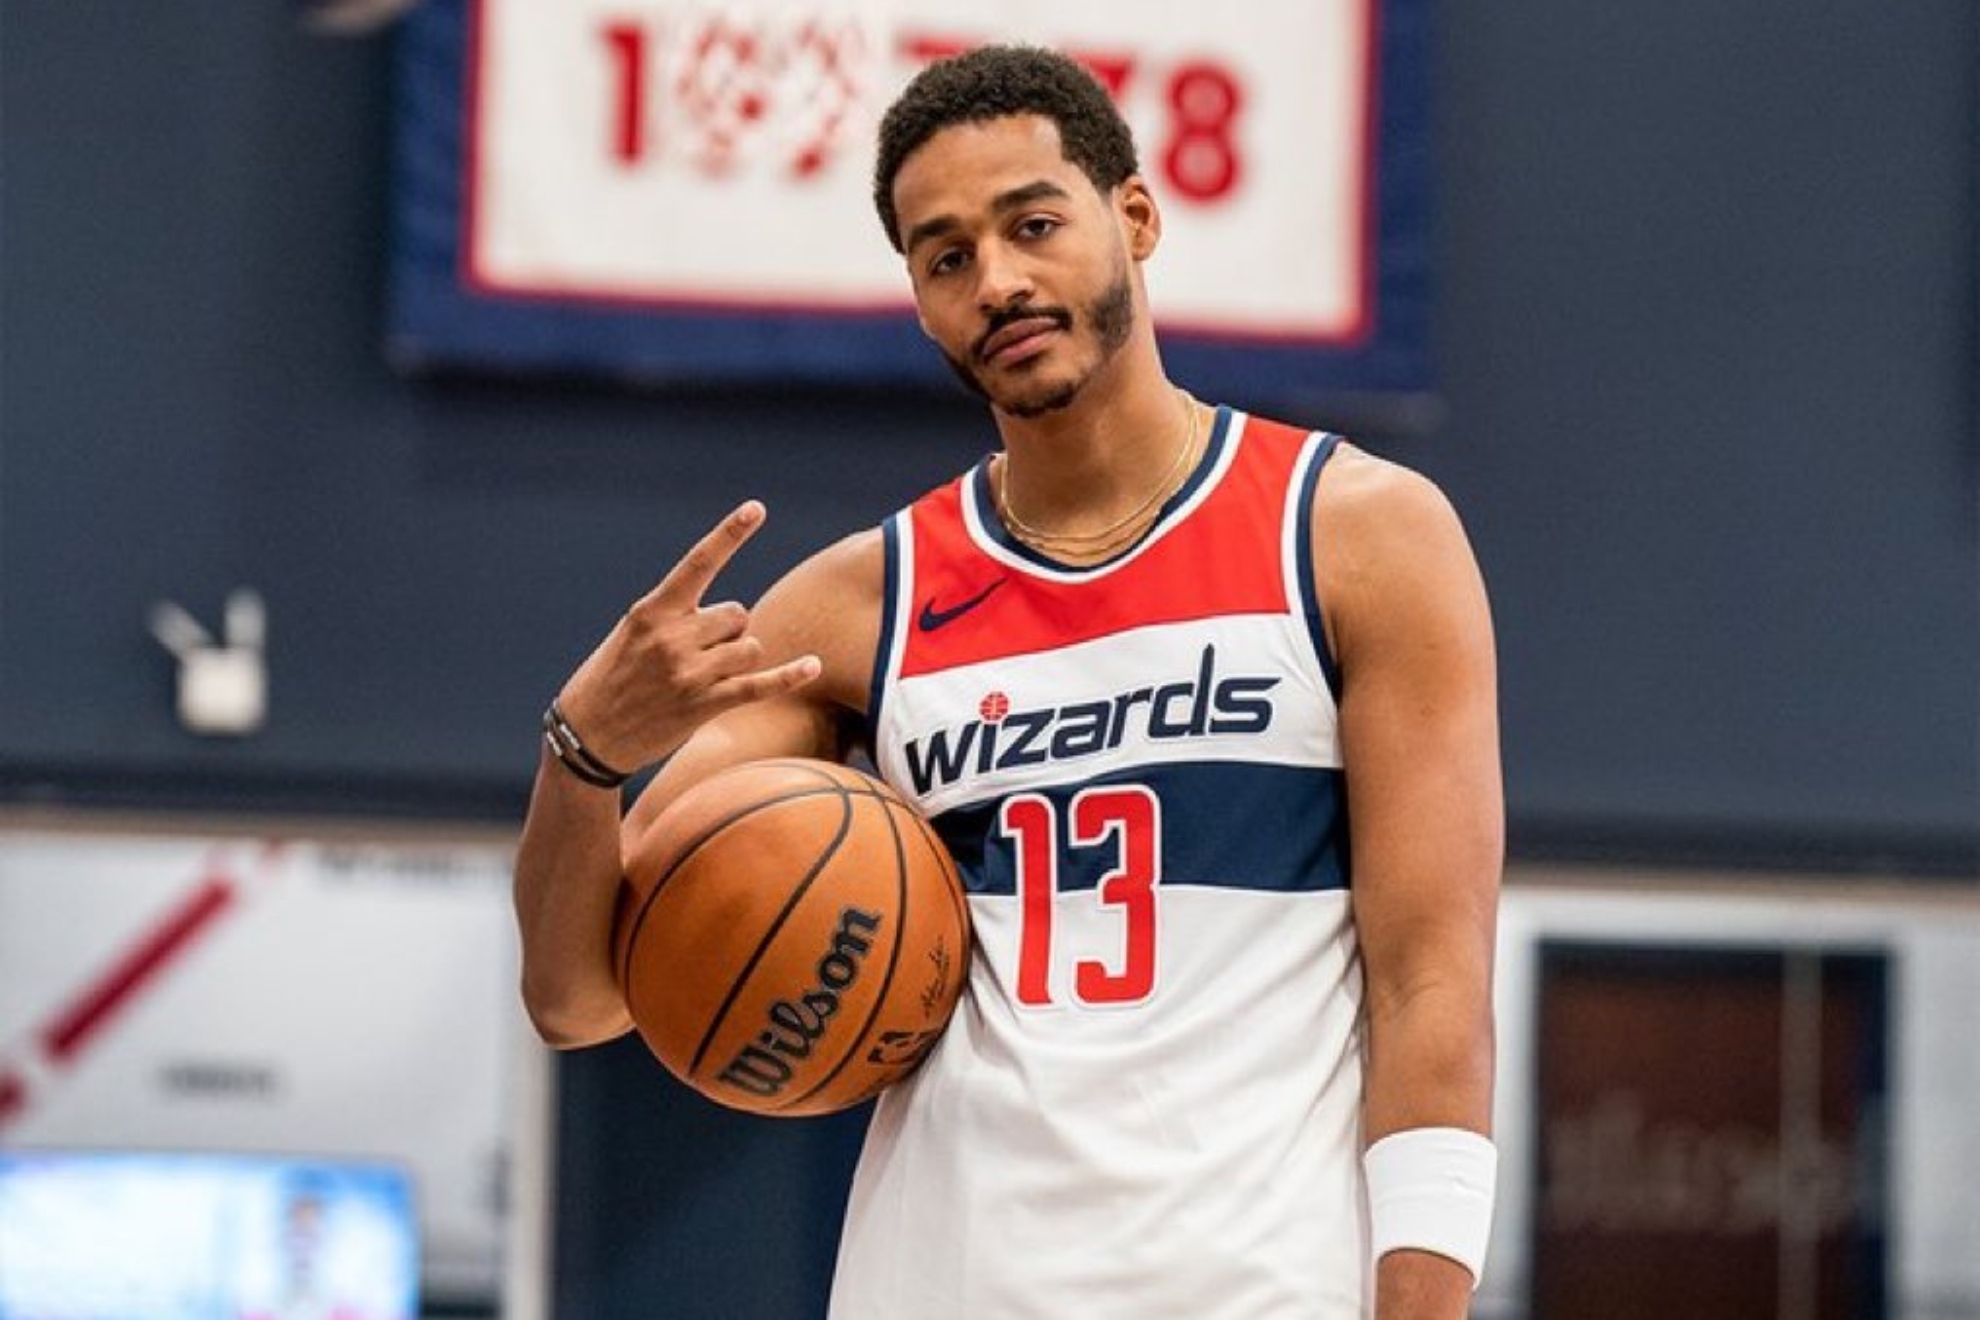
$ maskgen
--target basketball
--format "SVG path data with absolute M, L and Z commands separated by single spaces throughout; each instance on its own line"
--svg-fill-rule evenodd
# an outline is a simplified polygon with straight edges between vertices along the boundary
M 711 776 L 669 805 L 631 850 L 615 939 L 618 979 L 640 1037 L 672 1074 L 702 1094 L 731 1108 L 777 1116 L 821 1115 L 859 1104 L 909 1074 L 943 1031 L 961 991 L 969 948 L 968 910 L 956 866 L 926 821 L 888 786 L 857 770 L 818 760 L 784 759 L 749 763 Z

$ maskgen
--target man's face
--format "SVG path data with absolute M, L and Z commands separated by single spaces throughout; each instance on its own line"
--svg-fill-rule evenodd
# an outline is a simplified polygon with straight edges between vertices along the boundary
M 1056 125 L 1041 116 L 1019 116 L 951 127 L 936 134 L 907 158 L 894 180 L 894 198 L 921 325 L 965 384 L 1010 415 L 1033 416 L 1070 405 L 1085 384 L 1109 364 L 1138 327 L 1140 293 L 1125 231 L 1146 196 L 1135 179 L 1104 197 L 1080 168 L 1063 158 Z

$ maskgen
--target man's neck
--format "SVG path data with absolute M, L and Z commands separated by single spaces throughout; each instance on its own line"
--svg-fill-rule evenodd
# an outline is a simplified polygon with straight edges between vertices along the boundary
M 996 417 L 1005 452 L 998 477 L 1004 492 L 1028 522 L 1059 530 L 1102 524 L 1125 513 L 1146 497 L 1149 487 L 1171 469 L 1192 428 L 1189 409 L 1194 406 L 1154 362 L 1149 369 L 1093 379 L 1068 406 L 1028 418 L 997 412 Z
M 1154 388 L 1112 398 L 1100 393 L 1043 418 L 1001 419 L 1007 447 L 991 473 L 1000 517 L 1011 535 L 1050 558 L 1070 564 L 1099 563 L 1121 552 L 1154 526 L 1167 500 L 1186 483 L 1207 442 L 1211 411 L 1156 373 Z

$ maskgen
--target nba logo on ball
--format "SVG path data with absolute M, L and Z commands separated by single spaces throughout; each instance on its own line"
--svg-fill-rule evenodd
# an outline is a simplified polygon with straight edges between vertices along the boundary
M 629 1010 L 643 1040 L 670 1072 L 702 1094 L 732 1108 L 776 1116 L 822 1115 L 863 1102 L 911 1073 L 944 1029 L 961 992 L 969 944 L 967 905 L 956 866 L 925 820 L 886 785 L 858 771 L 823 761 L 789 759 L 746 764 L 712 776 L 671 803 L 631 851 L 616 933 L 616 965 Z

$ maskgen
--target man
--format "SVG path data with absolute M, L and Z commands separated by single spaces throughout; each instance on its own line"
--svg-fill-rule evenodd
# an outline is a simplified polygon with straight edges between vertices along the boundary
M 993 411 L 1003 451 L 874 530 L 828 548 L 794 569 L 753 608 L 702 602 L 720 568 L 765 516 L 749 502 L 697 544 L 576 671 L 556 702 L 516 867 L 525 1000 L 542 1035 L 561 1047 L 606 1040 L 630 1026 L 607 960 L 621 852 L 687 784 L 746 758 L 870 752 L 883 774 L 932 818 L 966 872 L 977 941 L 965 1003 L 920 1072 L 881 1100 L 851 1197 L 833 1299 L 837 1320 L 1082 1316 L 1143 1320 L 1425 1320 L 1463 1315 L 1482 1256 L 1492 1194 L 1490 977 L 1502 835 L 1492 643 L 1483 589 L 1457 518 L 1429 482 L 1336 441 L 1198 403 L 1164 376 L 1141 275 L 1163 227 L 1126 128 L 1097 84 L 1067 60 L 1035 50 L 991 47 L 924 70 L 883 120 L 874 196 L 889 238 L 905 258 L 923 331 Z M 621 823 L 619 771 L 666 763 Z

